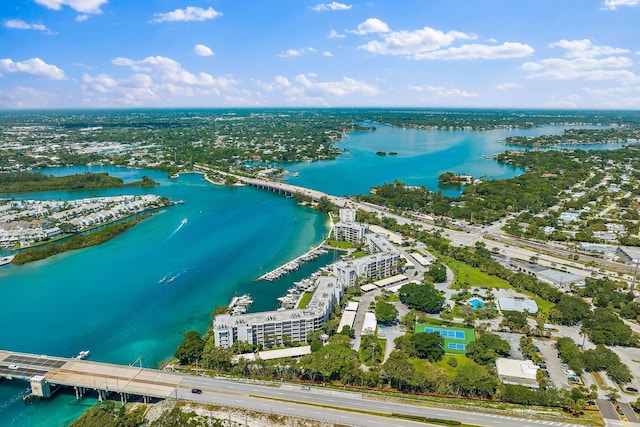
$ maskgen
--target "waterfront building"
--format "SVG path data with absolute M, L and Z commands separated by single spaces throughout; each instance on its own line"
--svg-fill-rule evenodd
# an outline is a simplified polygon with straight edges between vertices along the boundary
M 365 235 L 369 232 L 369 228 L 367 224 L 363 224 L 356 222 L 356 210 L 354 209 L 342 208 L 344 209 L 340 209 L 340 221 L 334 225 L 334 239 L 338 241 L 347 241 L 355 244 L 360 243 L 364 240 Z
M 345 261 L 340 261 L 333 264 L 333 274 L 343 283 L 345 287 L 354 285 L 358 277 L 363 276 L 373 279 L 381 279 L 396 274 L 398 263 L 400 259 L 400 252 L 387 239 L 384 235 L 380 234 L 373 235 L 367 233 L 365 240 L 368 246 L 369 250 L 375 253 L 363 257 Z
M 339 303 L 344 291 L 344 285 L 334 277 L 328 276 L 321 276 L 316 279 L 317 287 L 309 303 L 305 309 L 295 309 L 233 315 L 225 314 L 216 316 L 213 322 L 213 330 L 215 337 L 215 345 L 223 347 L 230 347 L 236 340 L 258 345 L 274 345 L 286 342 L 305 342 L 309 333 L 319 330 L 329 318 L 332 312 L 334 304 Z

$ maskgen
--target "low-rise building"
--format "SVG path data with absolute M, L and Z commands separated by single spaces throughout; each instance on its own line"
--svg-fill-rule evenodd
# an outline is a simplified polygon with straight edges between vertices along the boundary
M 511 311 L 524 312 L 526 311 L 530 314 L 535 315 L 538 311 L 538 307 L 535 301 L 522 297 L 516 297 L 512 298 L 508 297 L 498 297 L 498 306 L 501 311 Z
M 555 287 L 560 289 L 567 290 L 572 286 L 577 287 L 583 287 L 585 284 L 585 277 L 554 269 L 548 269 L 537 272 L 538 279 Z
M 498 358 L 496 361 L 496 369 L 498 378 L 506 384 L 521 385 L 532 388 L 539 388 L 539 385 L 537 381 L 537 372 L 539 368 L 530 360 L 518 360 L 503 358 Z

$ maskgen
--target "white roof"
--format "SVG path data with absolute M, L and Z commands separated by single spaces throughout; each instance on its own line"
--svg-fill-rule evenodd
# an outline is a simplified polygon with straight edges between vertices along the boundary
M 535 301 L 528 299 L 524 298 L 520 298 L 498 297 L 498 304 L 501 311 L 515 311 L 522 312 L 527 311 L 531 314 L 536 314 L 538 311 L 538 307 Z
M 377 326 L 377 322 L 375 316 L 375 314 L 371 312 L 366 312 L 361 333 L 364 334 L 374 334 Z
M 304 346 L 300 347 L 293 347 L 289 348 L 265 351 L 261 351 L 258 353 L 258 357 L 263 360 L 270 360 L 284 358 L 295 357 L 299 357 L 305 355 L 312 353 L 311 352 L 310 346 Z M 241 359 L 244 359 L 252 361 L 256 358 L 254 353 L 245 353 L 233 357 L 236 362 Z
M 502 358 L 498 358 L 496 361 L 496 369 L 499 376 L 503 376 L 519 378 L 527 380 L 536 380 L 536 374 L 539 367 L 534 364 L 531 360 L 518 360 Z
M 401 274 L 389 277 L 379 280 L 373 283 L 378 287 L 384 287 L 388 285 L 396 283 L 403 280 L 406 280 L 407 278 L 405 275 Z
M 359 304 L 359 302 L 355 301 L 349 301 L 346 306 L 344 310 L 347 311 L 357 311 Z
M 355 321 L 356 313 L 355 311 L 344 311 L 341 318 L 337 331 L 341 332 L 344 326 L 349 326 L 351 329 L 353 326 Z
M 368 292 L 377 289 L 377 287 L 373 284 L 368 284 L 361 286 L 361 290 L 364 292 Z

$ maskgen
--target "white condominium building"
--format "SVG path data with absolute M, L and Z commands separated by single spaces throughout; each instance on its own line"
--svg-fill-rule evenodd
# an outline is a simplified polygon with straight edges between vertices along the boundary
M 353 243 L 358 243 L 362 242 L 369 229 L 368 225 L 356 222 L 356 209 L 345 209 L 340 209 L 340 221 L 334 225 L 334 239 L 340 241 L 347 241 Z
M 334 277 L 326 276 L 320 276 L 317 280 L 317 287 L 309 303 L 305 309 L 295 309 L 242 314 L 233 316 L 228 314 L 216 316 L 213 322 L 213 328 L 216 346 L 229 347 L 236 341 L 242 341 L 251 344 L 280 344 L 286 341 L 291 342 L 303 342 L 307 340 L 307 334 L 320 329 L 329 318 L 332 312 L 334 304 L 339 303 L 345 287 Z
M 400 259 L 400 252 L 389 242 L 385 236 L 381 234 L 373 235 L 367 234 L 365 238 L 370 251 L 375 253 L 374 254 L 351 260 L 337 262 L 333 264 L 333 273 L 345 287 L 354 285 L 358 276 L 364 276 L 374 279 L 378 279 L 390 276 L 397 273 L 397 266 Z

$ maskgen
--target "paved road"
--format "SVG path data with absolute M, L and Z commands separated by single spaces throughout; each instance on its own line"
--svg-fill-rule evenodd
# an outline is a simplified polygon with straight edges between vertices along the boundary
M 369 411 L 389 414 L 399 413 L 455 420 L 474 425 L 504 427 L 539 427 L 543 425 L 563 427 L 575 426 L 569 423 L 535 420 L 504 415 L 476 413 L 465 411 L 418 406 L 408 403 L 378 400 L 359 393 L 328 390 L 311 386 L 310 390 L 302 391 L 298 386 L 286 384 L 275 386 L 265 386 L 255 382 L 246 382 L 190 376 L 182 384 L 203 389 L 203 395 L 192 394 L 189 389 L 177 389 L 178 397 L 187 400 L 287 414 L 349 424 L 349 420 L 355 419 L 355 425 L 370 426 L 390 426 L 389 419 L 361 415 L 311 406 L 300 406 L 304 404 Z M 395 420 L 391 423 L 395 426 L 414 426 L 417 424 Z M 263 397 L 282 400 L 263 400 L 258 397 Z

